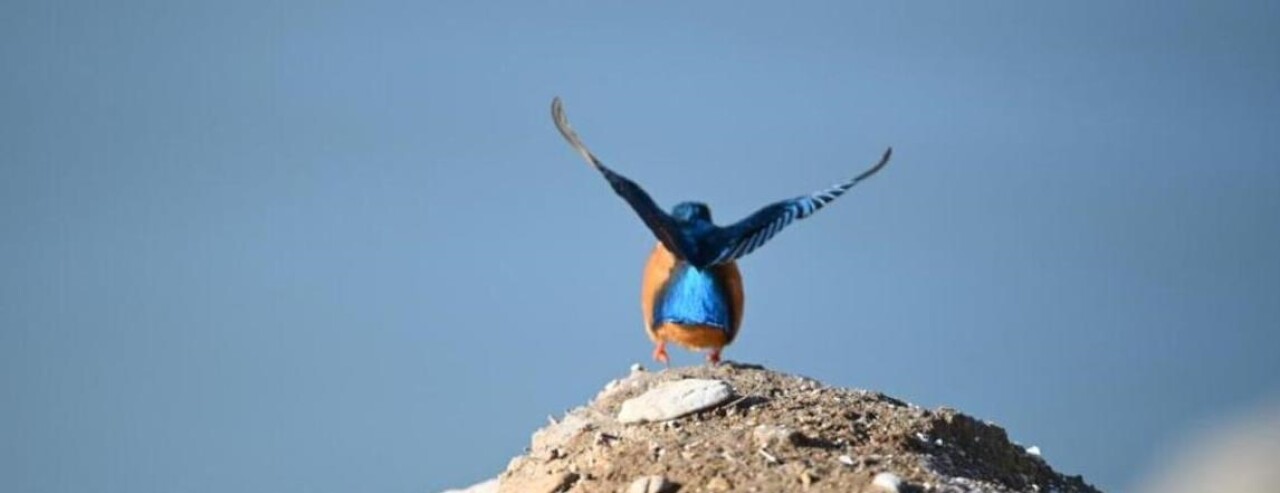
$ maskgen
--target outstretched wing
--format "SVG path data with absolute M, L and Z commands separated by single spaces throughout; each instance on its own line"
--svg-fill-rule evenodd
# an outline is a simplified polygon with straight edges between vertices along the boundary
M 593 167 L 600 172 L 613 188 L 632 208 L 666 248 L 678 257 L 686 260 L 693 252 L 693 243 L 683 235 L 675 220 L 659 207 L 649 195 L 636 183 L 606 167 L 582 142 L 571 126 L 566 116 L 559 97 L 553 99 L 551 111 L 553 119 L 558 130 L 574 149 Z
M 836 199 L 862 180 L 876 173 L 888 163 L 892 153 L 892 148 L 888 148 L 876 165 L 850 180 L 812 194 L 774 203 L 763 208 L 739 222 L 719 230 L 714 242 L 719 252 L 711 264 L 721 264 L 741 258 L 763 245 L 785 227 L 795 221 L 809 216 Z

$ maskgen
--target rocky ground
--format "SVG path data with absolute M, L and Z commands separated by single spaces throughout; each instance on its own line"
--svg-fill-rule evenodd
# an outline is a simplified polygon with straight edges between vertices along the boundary
M 828 387 L 811 379 L 778 373 L 756 366 L 728 363 L 648 372 L 635 367 L 629 376 L 610 383 L 594 400 L 535 433 L 528 454 L 515 458 L 498 478 L 466 490 L 470 492 L 533 493 L 579 492 L 640 493 L 757 492 L 1097 492 L 1079 476 L 1065 476 L 1052 470 L 1041 457 L 1009 441 L 1004 429 L 947 408 L 926 410 L 875 392 Z

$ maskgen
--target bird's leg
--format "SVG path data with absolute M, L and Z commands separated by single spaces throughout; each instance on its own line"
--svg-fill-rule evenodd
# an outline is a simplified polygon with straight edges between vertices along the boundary
M 661 362 L 665 366 L 669 366 L 669 358 L 665 348 L 665 341 L 660 341 L 656 343 L 656 346 L 652 356 L 654 360 Z
M 712 365 L 718 365 L 721 360 L 721 348 L 715 348 L 708 354 L 707 359 L 708 363 Z

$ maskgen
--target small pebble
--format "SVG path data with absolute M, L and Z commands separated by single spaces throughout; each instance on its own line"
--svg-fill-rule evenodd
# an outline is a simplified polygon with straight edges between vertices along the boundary
M 885 472 L 883 472 L 876 475 L 871 484 L 889 493 L 898 493 L 902 483 L 901 478 L 894 474 Z
M 632 482 L 626 493 L 669 493 L 674 491 L 675 485 L 662 476 L 648 476 L 639 478 Z
M 556 493 L 566 489 L 580 478 L 577 474 L 569 472 L 562 472 L 548 475 L 529 478 L 510 479 L 501 481 L 498 488 L 499 493 Z
M 706 488 L 708 491 L 717 492 L 726 492 L 732 490 L 733 486 L 728 480 L 720 476 L 716 476 L 707 483 Z
M 771 447 L 777 449 L 797 445 L 801 440 L 800 435 L 796 432 L 785 427 L 773 425 L 759 425 L 753 429 L 753 437 L 758 447 L 765 448 Z

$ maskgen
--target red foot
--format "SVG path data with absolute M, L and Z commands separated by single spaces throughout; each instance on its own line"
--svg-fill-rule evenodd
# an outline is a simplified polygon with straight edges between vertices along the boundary
M 669 366 L 669 358 L 665 348 L 665 343 L 658 343 L 652 355 L 653 359 L 665 365 Z
M 709 353 L 707 357 L 708 362 L 713 365 L 718 365 L 721 360 L 721 348 L 716 348 Z

